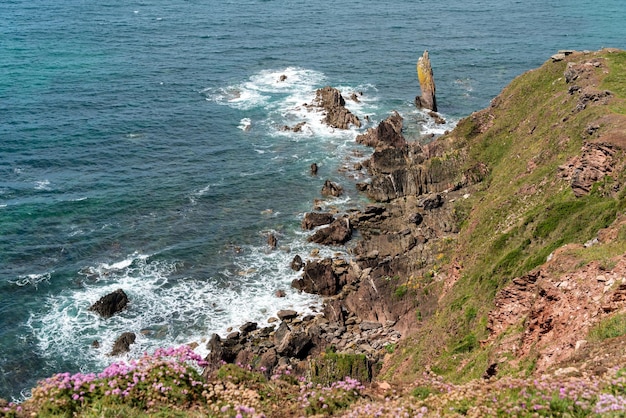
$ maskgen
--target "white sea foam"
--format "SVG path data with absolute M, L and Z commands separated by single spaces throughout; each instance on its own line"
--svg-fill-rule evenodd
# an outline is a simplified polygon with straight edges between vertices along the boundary
M 248 131 L 251 129 L 252 125 L 251 119 L 249 118 L 242 118 L 239 125 L 238 124 L 238 128 L 244 131 Z
M 31 314 L 28 324 L 36 338 L 40 354 L 46 358 L 81 359 L 79 363 L 102 367 L 114 360 L 107 356 L 116 338 L 123 332 L 134 332 L 138 337 L 129 356 L 134 357 L 157 348 L 194 342 L 201 343 L 197 350 L 201 354 L 206 355 L 205 339 L 215 332 L 225 335 L 227 327 L 240 325 L 248 321 L 256 321 L 262 326 L 267 323 L 267 319 L 281 309 L 294 308 L 304 313 L 311 312 L 310 307 L 319 301 L 315 296 L 295 292 L 289 285 L 298 274 L 288 268 L 293 255 L 286 251 L 266 252 L 266 247 L 244 247 L 232 269 L 224 270 L 219 277 L 170 279 L 179 267 L 176 262 L 158 261 L 147 255 L 136 253 L 116 263 L 104 263 L 83 269 L 81 273 L 86 279 L 81 287 L 65 291 L 58 295 L 48 297 L 42 310 Z M 105 321 L 87 309 L 100 297 L 121 288 L 128 294 L 130 301 L 128 309 Z M 282 288 L 288 295 L 279 299 L 273 293 Z M 88 348 L 95 339 L 100 343 L 100 348 Z
M 35 190 L 43 190 L 47 191 L 52 190 L 50 186 L 51 182 L 47 179 L 43 179 L 45 180 L 37 181 L 35 183 Z
M 40 274 L 31 274 L 23 276 L 19 276 L 16 280 L 9 280 L 9 282 L 16 285 L 20 287 L 29 286 L 34 286 L 36 289 L 40 283 L 45 282 L 49 282 L 52 273 L 47 272 Z

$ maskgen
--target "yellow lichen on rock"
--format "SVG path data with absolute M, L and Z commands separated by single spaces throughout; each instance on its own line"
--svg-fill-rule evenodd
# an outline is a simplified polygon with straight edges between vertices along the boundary
M 416 96 L 415 103 L 417 107 L 431 109 L 429 110 L 437 111 L 436 99 L 435 94 L 436 91 L 433 73 L 427 49 L 425 50 L 422 56 L 417 60 L 417 72 L 421 90 L 421 96 Z

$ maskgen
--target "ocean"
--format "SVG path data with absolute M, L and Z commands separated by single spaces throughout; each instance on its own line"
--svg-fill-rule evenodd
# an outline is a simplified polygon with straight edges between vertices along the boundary
M 390 1 L 184 0 L 97 1 L 69 0 L 3 0 L 0 4 L 0 332 L 0 398 L 22 400 L 38 380 L 57 372 L 96 371 L 118 359 L 107 356 L 116 337 L 127 330 L 138 334 L 129 357 L 160 347 L 196 342 L 203 354 L 207 337 L 252 320 L 263 323 L 279 309 L 292 308 L 304 313 L 317 310 L 319 299 L 292 291 L 290 282 L 299 275 L 288 267 L 296 253 L 307 259 L 313 250 L 327 256 L 346 250 L 308 244 L 299 222 L 317 204 L 327 209 L 347 210 L 367 203 L 353 186 L 365 176 L 351 167 L 372 152 L 354 142 L 355 136 L 396 110 L 403 115 L 408 139 L 453 128 L 458 119 L 486 106 L 514 77 L 541 64 L 560 49 L 626 48 L 626 4 L 621 0 L 514 1 L 510 0 Z M 321 124 L 321 113 L 306 109 L 317 89 L 329 85 L 339 88 L 347 99 L 354 92 L 361 100 L 346 105 L 366 123 L 361 129 L 337 130 Z M 419 89 L 414 63 L 427 48 L 433 66 L 440 112 L 448 123 L 436 126 L 412 102 Z M 98 298 L 121 287 L 131 299 L 127 310 L 105 321 L 87 310 Z M 338 182 L 347 190 L 345 196 L 316 202 L 326 178 Z M 301 121 L 308 122 L 301 133 L 282 130 Z M 272 251 L 266 243 L 269 232 L 278 238 L 278 248 Z M 317 177 L 310 174 L 311 163 L 320 165 Z M 287 293 L 283 299 L 274 295 L 279 288 Z

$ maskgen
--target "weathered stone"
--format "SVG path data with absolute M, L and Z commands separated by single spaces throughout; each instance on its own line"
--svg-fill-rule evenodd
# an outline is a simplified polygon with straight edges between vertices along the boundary
M 278 318 L 283 321 L 292 319 L 294 318 L 298 315 L 297 311 L 293 310 L 279 310 L 277 313 Z
M 295 271 L 297 271 L 301 270 L 304 265 L 304 263 L 300 255 L 295 255 L 290 265 L 291 269 Z
M 408 221 L 409 219 L 409 222 L 416 225 L 417 226 L 421 224 L 423 220 L 423 216 L 419 213 L 415 213 L 411 215 L 410 215 Z
M 130 345 L 135 343 L 136 337 L 135 333 L 129 332 L 125 332 L 118 337 L 115 342 L 111 352 L 108 354 L 111 356 L 117 356 L 126 353 L 130 351 Z
M 128 298 L 126 294 L 121 288 L 104 296 L 92 305 L 89 310 L 97 313 L 104 318 L 109 318 L 115 314 L 125 309 L 128 304 Z
M 267 242 L 271 249 L 275 249 L 277 246 L 278 241 L 273 233 L 269 233 L 268 236 Z
M 285 336 L 277 347 L 277 353 L 283 356 L 295 357 L 300 358 L 304 358 L 308 347 L 311 343 L 311 339 L 305 332 L 299 331 L 288 331 Z
M 330 213 L 310 212 L 305 214 L 301 224 L 302 229 L 306 230 L 310 230 L 315 228 L 319 226 L 330 224 L 334 219 L 334 215 Z
M 337 293 L 340 286 L 339 281 L 333 270 L 331 259 L 324 259 L 320 261 L 312 260 L 306 263 L 302 278 L 296 279 L 292 282 L 292 286 L 307 293 L 318 294 L 324 296 L 330 296 Z
M 377 127 L 368 129 L 366 133 L 356 136 L 356 142 L 364 145 L 378 148 L 385 147 L 396 147 L 396 148 L 405 146 L 407 143 L 402 133 L 403 119 L 399 113 L 394 111 L 392 115 L 380 122 Z
M 317 90 L 314 102 L 317 106 L 321 107 L 326 111 L 326 116 L 323 121 L 330 126 L 339 129 L 348 129 L 350 125 L 360 127 L 361 123 L 358 117 L 351 113 L 345 106 L 345 101 L 340 92 L 332 87 L 328 86 L 321 89 Z
M 427 49 L 418 60 L 417 65 L 417 71 L 421 92 L 421 96 L 416 96 L 415 103 L 418 108 L 424 108 L 437 112 L 436 95 L 436 91 L 432 67 L 429 58 Z
M 423 208 L 426 210 L 433 210 L 438 208 L 442 206 L 444 203 L 443 197 L 439 194 L 436 194 L 435 196 L 427 198 L 422 201 Z
M 351 238 L 352 234 L 352 228 L 348 219 L 344 218 L 345 219 L 338 219 L 333 222 L 327 227 L 321 228 L 308 238 L 308 241 L 324 245 L 338 245 L 343 244 Z
M 257 329 L 257 325 L 259 325 L 255 322 L 246 322 L 246 323 L 242 325 L 239 329 L 240 329 L 241 333 L 245 334 L 253 331 Z
M 374 330 L 382 327 L 382 323 L 365 321 L 360 324 L 359 323 L 359 328 L 363 331 L 365 331 Z
M 343 188 L 339 185 L 329 180 L 326 180 L 322 188 L 321 193 L 324 196 L 332 196 L 337 197 L 342 195 L 343 193 Z

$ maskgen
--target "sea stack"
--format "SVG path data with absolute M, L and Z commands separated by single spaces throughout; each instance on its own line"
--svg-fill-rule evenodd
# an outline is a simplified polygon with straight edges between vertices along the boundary
M 416 96 L 415 101 L 416 107 L 428 109 L 437 112 L 436 95 L 435 96 L 436 91 L 433 73 L 427 49 L 425 50 L 422 56 L 417 60 L 417 73 L 421 91 L 421 95 Z

